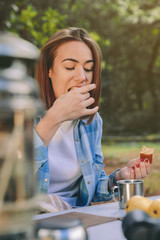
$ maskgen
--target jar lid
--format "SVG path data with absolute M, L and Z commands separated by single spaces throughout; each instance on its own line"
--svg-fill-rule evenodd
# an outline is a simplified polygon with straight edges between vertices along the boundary
M 12 33 L 0 32 L 0 111 L 8 111 L 23 110 L 21 109 L 28 110 L 34 110 L 43 106 L 39 97 L 38 86 L 34 78 L 34 74 L 35 62 L 39 56 L 39 52 L 38 48 L 31 43 L 25 40 L 20 38 Z
M 37 47 L 31 43 L 19 37 L 15 34 L 8 32 L 0 32 L 0 56 L 17 58 L 32 59 L 38 59 L 39 55 L 39 51 Z

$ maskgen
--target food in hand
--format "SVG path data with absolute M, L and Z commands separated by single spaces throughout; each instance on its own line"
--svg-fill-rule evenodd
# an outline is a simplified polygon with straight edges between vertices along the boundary
M 150 163 L 152 164 L 154 149 L 155 148 L 149 148 L 145 146 L 142 146 L 142 149 L 140 153 L 140 158 L 145 159 L 145 158 L 149 159 Z
M 153 201 L 150 205 L 148 209 L 148 214 L 152 217 L 156 218 L 160 218 L 160 199 L 157 199 Z
M 132 196 L 127 202 L 125 206 L 125 211 L 128 213 L 132 211 L 133 210 L 137 210 L 135 209 L 141 210 L 147 213 L 148 213 L 148 209 L 150 205 L 152 202 L 153 201 L 145 197 L 136 195 L 134 196 Z

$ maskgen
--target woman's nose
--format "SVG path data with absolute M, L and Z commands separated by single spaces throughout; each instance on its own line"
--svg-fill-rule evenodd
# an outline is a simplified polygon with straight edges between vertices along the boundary
M 83 68 L 81 68 L 77 70 L 75 76 L 75 80 L 82 81 L 80 82 L 85 81 L 86 81 L 86 76 L 85 72 Z

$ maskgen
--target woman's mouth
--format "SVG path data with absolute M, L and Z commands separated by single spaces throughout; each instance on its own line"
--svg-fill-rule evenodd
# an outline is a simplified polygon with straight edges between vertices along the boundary
M 78 88 L 78 86 L 76 87 L 72 87 L 68 89 L 68 92 L 77 88 Z

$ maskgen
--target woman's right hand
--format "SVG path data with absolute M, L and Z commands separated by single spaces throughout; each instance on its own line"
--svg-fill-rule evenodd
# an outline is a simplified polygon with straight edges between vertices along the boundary
M 94 84 L 89 84 L 89 85 L 81 87 L 77 87 L 61 96 L 57 99 L 56 100 L 53 105 L 50 109 L 50 115 L 52 115 L 52 112 L 56 112 L 57 116 L 57 119 L 61 122 L 69 120 L 77 119 L 83 116 L 90 115 L 96 113 L 98 110 L 98 106 L 95 107 L 91 109 L 86 108 L 95 102 L 94 98 L 90 97 L 90 91 L 96 88 L 96 85 Z

